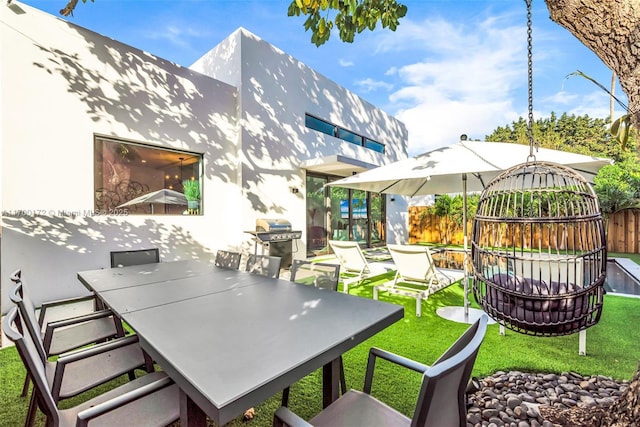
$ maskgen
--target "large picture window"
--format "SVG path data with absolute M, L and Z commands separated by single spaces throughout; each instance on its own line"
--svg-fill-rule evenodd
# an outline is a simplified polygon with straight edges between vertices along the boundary
M 134 214 L 161 215 L 202 214 L 202 193 L 201 176 L 202 154 L 170 149 L 96 136 L 94 143 L 94 208 L 99 213 L 108 214 Z

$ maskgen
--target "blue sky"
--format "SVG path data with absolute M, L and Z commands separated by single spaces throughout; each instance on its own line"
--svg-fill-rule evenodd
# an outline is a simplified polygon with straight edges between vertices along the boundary
M 357 35 L 354 43 L 342 43 L 335 33 L 328 43 L 318 48 L 310 42 L 310 33 L 303 31 L 304 17 L 287 17 L 288 0 L 96 0 L 78 4 L 73 17 L 64 19 L 184 66 L 190 65 L 239 27 L 246 29 L 403 121 L 409 130 L 409 154 L 413 155 L 455 142 L 462 133 L 474 139 L 482 139 L 497 127 L 527 116 L 527 71 L 526 8 L 524 0 L 401 0 L 409 9 L 396 32 L 379 29 Z M 551 111 L 605 118 L 609 113 L 609 99 L 605 92 L 581 77 L 564 78 L 579 69 L 608 88 L 612 72 L 569 32 L 551 21 L 544 0 L 533 0 L 534 117 L 548 117 Z M 67 0 L 23 0 L 27 4 L 57 16 Z M 615 94 L 626 103 L 626 98 L 618 86 Z M 623 113 L 617 105 L 617 117 Z

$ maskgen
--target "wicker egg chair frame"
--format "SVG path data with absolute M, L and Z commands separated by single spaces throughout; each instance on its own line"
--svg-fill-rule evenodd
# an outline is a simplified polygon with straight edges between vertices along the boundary
M 515 166 L 505 171 L 489 183 L 481 195 L 473 225 L 472 236 L 473 291 L 475 299 L 492 318 L 510 329 L 525 334 L 544 336 L 568 335 L 583 330 L 597 323 L 602 312 L 606 266 L 606 241 L 603 222 L 595 193 L 583 177 L 572 169 L 555 163 L 532 161 Z

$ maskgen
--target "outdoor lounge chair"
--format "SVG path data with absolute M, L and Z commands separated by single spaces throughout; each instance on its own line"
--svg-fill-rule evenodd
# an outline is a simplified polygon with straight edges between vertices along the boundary
M 300 284 L 308 285 L 332 291 L 337 291 L 339 278 L 340 265 L 315 262 L 304 260 L 294 259 L 292 265 L 291 270 L 290 281 Z M 340 380 L 341 390 L 343 394 L 347 392 L 346 381 L 343 364 L 342 357 L 339 358 L 340 369 Z M 282 392 L 282 406 L 288 406 L 290 388 L 288 387 Z
M 323 410 L 307 423 L 286 407 L 281 406 L 276 412 L 274 418 L 274 425 L 301 426 L 328 426 L 335 427 L 380 426 L 463 427 L 467 426 L 466 417 L 465 392 L 468 386 L 474 364 L 487 328 L 488 317 L 484 313 L 475 323 L 471 325 L 455 343 L 431 366 L 426 365 L 377 348 L 370 349 L 363 392 L 351 390 Z M 376 358 L 381 358 L 400 366 L 422 374 L 422 381 L 415 410 L 411 419 L 375 398 L 371 394 Z
M 223 268 L 238 270 L 240 265 L 241 259 L 241 253 L 237 252 L 233 252 L 224 250 L 218 250 L 216 254 L 215 262 L 215 266 Z
M 374 287 L 373 298 L 378 300 L 379 292 L 387 292 L 393 294 L 411 297 L 416 299 L 416 316 L 421 317 L 422 300 L 426 300 L 432 294 L 449 286 L 458 280 L 463 279 L 463 272 L 457 274 L 450 270 L 446 274 L 435 266 L 428 246 L 406 245 L 388 245 L 387 247 L 395 264 L 397 271 L 394 279 Z
M 278 278 L 280 273 L 281 258 L 273 256 L 249 254 L 245 270 L 251 273 L 274 278 Z
M 53 427 L 76 427 L 92 425 L 94 419 L 101 425 L 123 426 L 127 425 L 144 426 L 165 426 L 179 418 L 179 389 L 164 372 L 153 372 L 120 386 L 69 409 L 58 409 L 55 382 L 59 376 L 56 369 L 53 390 L 50 386 L 50 372 L 37 349 L 38 343 L 32 339 L 31 335 L 20 330 L 17 324 L 24 321 L 19 314 L 17 307 L 13 307 L 3 321 L 3 330 L 7 338 L 14 342 L 27 371 L 33 379 L 34 385 L 33 396 L 37 396 L 37 401 L 46 418 L 46 425 Z M 93 371 L 103 371 L 102 367 L 91 364 Z M 65 360 L 77 356 L 64 356 Z
M 108 339 L 125 336 L 125 332 L 121 322 L 110 310 L 97 310 L 97 300 L 95 295 L 91 295 L 46 302 L 41 305 L 37 323 L 43 342 L 44 350 L 46 357 L 55 356 L 90 344 L 104 341 Z M 22 281 L 22 273 L 20 269 L 11 274 L 10 278 L 16 285 L 10 294 L 10 298 L 14 304 L 21 304 L 24 298 L 24 291 Z M 29 376 L 26 375 L 21 396 L 26 396 L 29 388 Z
M 360 285 L 367 279 L 384 274 L 392 269 L 386 268 L 378 264 L 369 263 L 357 242 L 353 241 L 347 241 L 329 240 L 329 244 L 341 265 L 343 289 L 343 293 L 348 293 L 349 286 L 354 285 Z
M 32 351 L 37 354 L 43 365 L 43 374 L 46 378 L 49 390 L 55 403 L 61 400 L 76 396 L 99 385 L 103 384 L 124 374 L 128 374 L 131 380 L 135 379 L 134 369 L 144 369 L 150 372 L 154 370 L 151 360 L 143 351 L 139 345 L 137 336 L 121 337 L 75 351 L 62 354 L 54 361 L 50 361 L 36 318 L 35 307 L 26 293 L 19 295 L 22 284 L 18 284 L 11 292 L 11 299 L 16 305 L 19 312 L 20 331 L 31 343 Z M 32 392 L 30 403 L 25 425 L 31 427 L 35 415 L 37 394 Z M 70 326 L 74 324 L 75 318 L 60 322 L 64 325 Z M 56 323 L 47 325 L 47 330 L 54 329 L 58 326 Z M 27 368 L 27 374 L 31 379 L 34 373 Z

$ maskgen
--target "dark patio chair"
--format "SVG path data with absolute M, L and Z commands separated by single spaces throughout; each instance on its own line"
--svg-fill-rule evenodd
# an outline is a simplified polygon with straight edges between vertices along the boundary
M 218 267 L 238 270 L 240 266 L 241 258 L 241 253 L 223 250 L 218 250 L 216 254 L 215 265 Z
M 245 270 L 251 273 L 274 278 L 278 278 L 280 273 L 281 257 L 263 255 L 249 254 Z
M 340 274 L 340 265 L 336 264 L 322 263 L 296 259 L 292 263 L 290 280 L 296 283 L 312 285 L 319 288 L 337 291 Z
M 466 418 L 465 393 L 480 346 L 486 332 L 488 317 L 483 314 L 431 367 L 374 347 L 370 350 L 363 391 L 350 390 L 308 422 L 302 419 L 283 405 L 275 412 L 274 425 L 301 426 L 347 426 L 351 427 L 363 426 L 462 427 L 467 425 Z M 370 395 L 376 358 L 381 358 L 398 365 L 422 374 L 422 382 L 415 410 L 411 419 Z
M 95 419 L 101 425 L 126 426 L 165 426 L 179 419 L 179 389 L 165 373 L 161 372 L 150 373 L 68 409 L 57 408 L 56 384 L 50 389 L 50 371 L 43 361 L 36 342 L 29 333 L 21 332 L 17 324 L 24 321 L 19 314 L 17 307 L 13 307 L 3 321 L 3 330 L 7 337 L 15 343 L 18 352 L 28 372 L 33 379 L 34 387 L 33 396 L 37 396 L 37 403 L 46 417 L 46 425 L 52 427 L 72 427 L 89 426 Z M 94 371 L 103 371 L 106 361 L 102 360 L 101 364 L 90 364 Z M 64 356 L 60 358 L 67 360 L 71 358 L 81 360 L 78 356 Z M 73 377 L 74 373 L 67 373 L 66 377 Z M 54 383 L 58 377 L 57 365 Z M 67 362 L 59 362 L 60 367 Z
M 111 251 L 110 254 L 111 268 L 156 263 L 160 262 L 159 249 L 157 248 L 153 248 L 151 249 L 115 251 Z
M 87 345 L 102 342 L 109 339 L 125 336 L 125 332 L 121 322 L 110 310 L 97 310 L 97 298 L 93 295 L 78 297 L 46 302 L 41 305 L 37 322 L 43 343 L 44 353 L 47 358 L 71 351 Z M 20 269 L 12 273 L 10 278 L 16 285 L 10 294 L 10 298 L 14 304 L 21 304 L 24 297 L 24 287 L 22 283 L 22 273 Z M 21 395 L 26 397 L 29 387 L 29 376 L 26 375 Z M 27 301 L 31 302 L 30 297 Z
M 340 264 L 319 263 L 306 260 L 294 259 L 292 265 L 291 270 L 290 281 L 332 291 L 337 291 L 340 277 Z M 347 392 L 346 381 L 342 357 L 339 358 L 340 372 L 340 382 L 342 395 Z M 282 397 L 281 406 L 288 406 L 290 391 L 290 386 L 282 391 Z
M 12 291 L 10 295 L 12 301 L 16 304 L 19 311 L 19 321 L 20 331 L 33 348 L 33 353 L 38 355 L 44 368 L 43 374 L 47 380 L 50 392 L 55 403 L 78 395 L 99 385 L 103 384 L 124 374 L 128 374 L 131 380 L 135 380 L 134 369 L 145 369 L 148 373 L 154 370 L 152 362 L 140 347 L 137 336 L 121 337 L 61 355 L 56 359 L 50 361 L 44 343 L 36 317 L 35 307 L 25 292 L 21 297 L 19 290 L 23 284 L 18 284 Z M 32 391 L 29 408 L 24 426 L 32 426 L 36 410 L 36 392 Z M 73 325 L 74 319 L 60 322 L 69 326 Z M 32 379 L 34 372 L 28 369 L 26 374 Z M 58 324 L 48 324 L 47 328 L 55 329 Z

